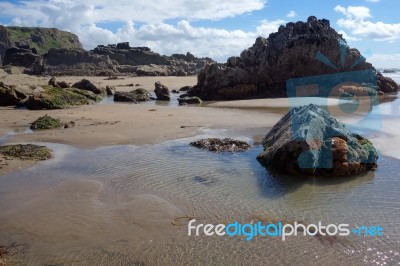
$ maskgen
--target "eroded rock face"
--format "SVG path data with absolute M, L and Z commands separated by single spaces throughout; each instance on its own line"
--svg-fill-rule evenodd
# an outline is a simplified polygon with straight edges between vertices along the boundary
M 198 74 L 198 83 L 188 92 L 193 96 L 197 96 L 204 100 L 226 100 L 273 97 L 286 97 L 286 83 L 287 79 L 361 70 L 373 69 L 372 65 L 364 61 L 360 61 L 361 55 L 358 50 L 349 48 L 340 34 L 330 27 L 330 22 L 324 19 L 319 20 L 315 17 L 309 17 L 307 22 L 288 23 L 280 27 L 278 32 L 270 34 L 267 39 L 261 37 L 257 38 L 253 46 L 243 51 L 239 57 L 230 57 L 225 64 L 209 64 Z M 316 59 L 317 54 L 322 54 L 331 61 L 334 67 L 328 65 Z M 342 64 L 341 49 L 338 42 L 344 43 L 346 55 Z M 382 80 L 380 87 L 386 87 L 388 80 Z M 399 86 L 394 86 L 392 90 L 397 90 Z M 355 61 L 360 63 L 354 66 Z
M 170 93 L 168 87 L 167 87 L 160 82 L 156 82 L 155 85 L 155 89 L 154 91 L 156 95 L 157 99 L 157 100 L 166 101 L 170 101 Z
M 349 131 L 344 124 L 339 122 L 325 110 L 315 105 L 311 105 L 298 107 L 293 109 L 284 116 L 270 131 L 263 140 L 264 150 L 257 158 L 260 163 L 268 168 L 281 173 L 301 174 L 305 174 L 327 176 L 343 176 L 359 174 L 373 168 L 377 165 L 378 154 L 372 143 L 366 139 Z

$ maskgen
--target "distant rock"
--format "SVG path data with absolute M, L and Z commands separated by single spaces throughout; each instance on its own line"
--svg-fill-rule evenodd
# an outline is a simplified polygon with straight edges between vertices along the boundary
M 278 32 L 270 34 L 267 39 L 262 37 L 257 38 L 253 46 L 243 51 L 239 57 L 230 57 L 225 64 L 208 64 L 198 75 L 198 83 L 189 91 L 190 95 L 199 97 L 204 100 L 227 100 L 276 97 L 287 97 L 286 83 L 288 79 L 362 70 L 374 70 L 371 64 L 363 61 L 360 52 L 347 46 L 343 36 L 330 27 L 330 22 L 325 19 L 320 20 L 312 16 L 305 22 L 288 23 L 284 26 L 280 26 Z M 397 90 L 399 86 L 394 86 L 389 78 L 383 79 L 378 75 L 379 90 Z M 331 66 L 316 59 L 316 55 L 322 55 L 332 62 Z M 343 63 L 339 43 L 343 43 L 346 54 Z
M 108 96 L 111 96 L 115 94 L 116 90 L 116 88 L 112 86 L 108 86 L 107 84 L 106 88 L 106 92 Z
M 170 93 L 168 87 L 167 87 L 160 82 L 159 81 L 155 83 L 155 89 L 154 91 L 156 95 L 157 99 L 157 100 L 166 101 L 170 101 Z
M 64 88 L 69 88 L 71 87 L 67 82 L 63 81 L 57 81 L 55 77 L 53 77 L 49 80 L 48 85 L 55 87 Z
M 229 138 L 220 139 L 216 138 L 207 138 L 209 139 L 198 140 L 200 141 L 195 141 L 190 143 L 191 146 L 199 148 L 208 150 L 212 152 L 243 152 L 247 150 L 251 147 L 248 143 L 243 141 L 231 139 Z
M 105 93 L 105 89 L 97 86 L 95 85 L 90 81 L 86 79 L 82 79 L 82 80 L 72 85 L 73 88 L 76 88 L 84 90 L 90 91 L 96 94 L 103 94 Z
M 194 96 L 195 97 L 188 97 L 178 98 L 179 105 L 192 104 L 201 104 L 202 102 L 203 101 L 199 98 Z
M 83 49 L 77 35 L 67 32 L 52 28 L 26 27 L 15 27 L 7 26 L 7 27 L 0 25 L 0 58 L 4 58 L 7 49 L 14 47 L 28 49 L 35 55 L 42 55 L 48 52 L 50 48 L 61 49 L 61 48 L 68 49 Z
M 318 106 L 311 104 L 311 105 L 294 108 L 285 115 L 269 132 L 263 140 L 264 151 L 257 158 L 260 163 L 273 171 L 281 173 L 300 174 L 327 176 L 344 176 L 360 174 L 377 166 L 378 153 L 371 142 L 361 136 L 351 132 L 326 111 Z

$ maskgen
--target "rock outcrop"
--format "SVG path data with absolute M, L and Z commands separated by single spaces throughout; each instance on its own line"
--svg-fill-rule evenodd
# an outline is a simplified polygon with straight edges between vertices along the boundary
M 155 89 L 154 91 L 156 95 L 157 99 L 157 100 L 166 101 L 170 101 L 170 93 L 168 87 L 167 87 L 160 82 L 159 81 L 155 83 Z
M 359 135 L 353 133 L 348 130 L 345 125 L 339 122 L 325 110 L 315 105 L 311 105 L 294 108 L 285 115 L 271 130 L 266 136 L 263 141 L 264 151 L 257 158 L 260 163 L 270 169 L 281 173 L 302 174 L 328 176 L 345 176 L 359 174 L 377 166 L 378 155 L 377 151 L 371 142 Z
M 81 81 L 77 82 L 71 86 L 74 88 L 78 88 L 79 89 L 93 92 L 95 94 L 103 94 L 106 92 L 105 88 L 99 87 L 95 85 L 90 81 L 86 79 L 82 79 Z
M 243 51 L 239 57 L 230 57 L 225 64 L 209 64 L 198 74 L 198 83 L 190 90 L 189 95 L 197 96 L 204 100 L 225 100 L 274 97 L 287 97 L 286 81 L 293 78 L 307 77 L 319 75 L 332 74 L 353 71 L 374 69 L 371 64 L 367 63 L 358 50 L 349 48 L 342 36 L 330 27 L 330 22 L 324 19 L 319 20 L 315 17 L 309 17 L 307 22 L 288 23 L 280 27 L 278 32 L 270 34 L 267 39 L 261 37 L 257 38 L 253 46 Z M 380 88 L 386 88 L 387 80 L 381 79 Z M 390 90 L 398 90 L 397 85 Z
M 50 129 L 61 128 L 62 124 L 63 123 L 59 120 L 61 119 L 51 117 L 51 116 L 46 115 L 41 117 L 40 117 L 31 124 L 30 129 L 33 130 L 43 130 Z

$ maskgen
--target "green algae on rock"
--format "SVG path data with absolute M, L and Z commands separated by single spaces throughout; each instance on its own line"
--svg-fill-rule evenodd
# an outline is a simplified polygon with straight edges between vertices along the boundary
M 59 119 L 53 118 L 50 116 L 45 115 L 45 116 L 40 117 L 35 121 L 31 124 L 30 129 L 33 130 L 41 130 L 50 129 L 59 128 L 62 126 L 62 122 Z
M 52 153 L 50 149 L 44 146 L 35 145 L 31 144 L 17 144 L 15 145 L 10 145 L 0 146 L 0 154 L 7 158 L 11 159 L 30 160 L 38 161 L 41 160 L 47 160 L 51 158 L 52 158 Z
M 314 104 L 293 108 L 273 127 L 263 140 L 264 150 L 257 158 L 262 165 L 279 173 L 304 174 L 326 176 L 346 176 L 359 174 L 367 171 L 377 166 L 378 153 L 374 146 L 370 141 L 359 135 L 353 133 L 338 121 L 325 110 Z

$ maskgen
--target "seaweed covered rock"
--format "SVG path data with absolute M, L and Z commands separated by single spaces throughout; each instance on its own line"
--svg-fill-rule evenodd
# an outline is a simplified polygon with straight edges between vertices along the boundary
M 11 159 L 30 160 L 46 160 L 52 158 L 52 154 L 50 149 L 44 146 L 35 145 L 31 144 L 18 144 L 16 145 L 10 145 L 0 146 L 0 155 L 5 156 L 3 157 Z
M 45 115 L 45 116 L 40 117 L 35 121 L 31 124 L 30 129 L 33 130 L 43 130 L 48 129 L 61 128 L 62 124 L 62 122 L 58 119 L 54 118 L 50 116 Z
M 316 105 L 310 104 L 310 105 L 294 108 L 287 113 L 271 130 L 266 136 L 263 141 L 264 151 L 257 158 L 260 163 L 268 168 L 281 173 L 301 174 L 305 174 L 327 176 L 346 176 L 360 174 L 377 166 L 378 153 L 372 143 L 368 140 L 357 134 L 353 133 L 345 127 L 345 125 L 339 122 L 325 110 Z
M 190 143 L 191 146 L 199 148 L 208 150 L 212 152 L 242 152 L 248 150 L 251 146 L 246 142 L 229 138 L 220 139 L 218 138 L 207 138 L 209 139 L 198 140 L 200 141 L 195 141 Z
M 54 109 L 64 109 L 73 106 L 85 105 L 93 103 L 102 98 L 92 92 L 78 89 L 74 88 L 69 89 L 65 89 L 50 87 L 44 87 L 42 92 L 37 93 L 32 95 L 28 98 L 26 103 L 26 107 L 31 110 Z

